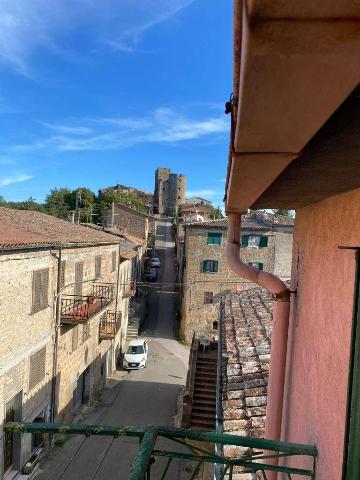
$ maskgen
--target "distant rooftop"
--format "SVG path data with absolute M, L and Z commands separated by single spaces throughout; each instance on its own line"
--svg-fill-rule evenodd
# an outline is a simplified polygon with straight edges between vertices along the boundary
M 270 214 L 266 214 L 250 213 L 242 216 L 241 224 L 243 229 L 260 230 L 266 230 L 271 229 L 273 225 L 293 226 L 295 220 L 294 218 L 280 215 Z M 215 228 L 228 229 L 228 218 L 223 219 L 199 221 L 188 222 L 183 224 L 184 227 L 209 228 Z

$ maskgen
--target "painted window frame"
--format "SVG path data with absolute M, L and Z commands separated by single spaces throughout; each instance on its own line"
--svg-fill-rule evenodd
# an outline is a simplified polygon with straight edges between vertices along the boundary
M 202 261 L 202 273 L 214 274 L 219 272 L 219 261 L 214 259 L 206 259 Z M 213 268 L 209 269 L 208 266 L 209 265 L 213 265 Z
M 207 234 L 207 244 L 210 245 L 221 246 L 223 242 L 223 234 L 222 232 L 218 232 L 208 231 Z M 214 241 L 214 239 L 218 239 L 220 241 Z

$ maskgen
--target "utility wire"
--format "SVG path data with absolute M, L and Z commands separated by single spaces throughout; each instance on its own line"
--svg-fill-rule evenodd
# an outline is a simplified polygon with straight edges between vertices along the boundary
M 113 437 L 104 453 L 104 454 L 99 464 L 94 473 L 91 477 L 90 480 L 94 480 L 102 465 L 104 461 L 108 454 L 111 447 L 112 446 L 115 439 L 115 437 Z
M 89 437 L 86 437 L 86 435 L 80 443 L 78 447 L 75 451 L 74 453 L 69 460 L 65 468 L 60 475 L 57 480 L 61 480 L 66 472 L 70 466 L 85 442 Z

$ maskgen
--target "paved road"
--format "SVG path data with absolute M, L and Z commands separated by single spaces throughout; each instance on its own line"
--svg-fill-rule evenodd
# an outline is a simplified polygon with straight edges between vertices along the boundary
M 174 244 L 172 240 L 170 221 L 162 220 L 157 223 L 156 241 L 155 247 L 162 264 L 158 281 L 153 284 L 159 287 L 151 290 L 148 303 L 149 313 L 145 327 L 144 336 L 148 338 L 150 356 L 147 367 L 141 370 L 129 372 L 116 387 L 116 395 L 111 405 L 102 409 L 101 417 L 95 422 L 102 424 L 144 426 L 148 424 L 173 426 L 173 418 L 176 413 L 178 395 L 186 377 L 188 350 L 174 339 L 174 304 L 175 298 L 173 286 L 161 287 L 160 283 L 165 282 L 171 283 L 175 280 L 174 257 Z M 37 478 L 43 480 L 68 480 L 93 479 L 97 480 L 126 479 L 133 459 L 137 452 L 138 441 L 130 438 L 113 440 L 109 438 L 91 437 L 75 437 L 60 448 L 56 448 L 51 454 L 50 459 L 42 463 L 42 471 Z M 159 459 L 153 467 L 154 478 L 160 478 L 161 467 L 164 468 L 165 460 Z M 178 477 L 178 464 L 174 463 L 166 478 L 174 479 Z

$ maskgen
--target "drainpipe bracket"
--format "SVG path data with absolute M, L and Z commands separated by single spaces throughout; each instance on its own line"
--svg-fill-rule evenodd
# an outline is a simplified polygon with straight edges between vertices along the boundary
M 290 300 L 290 293 L 289 289 L 286 289 L 282 291 L 277 293 L 272 294 L 275 301 L 285 302 L 289 302 Z

